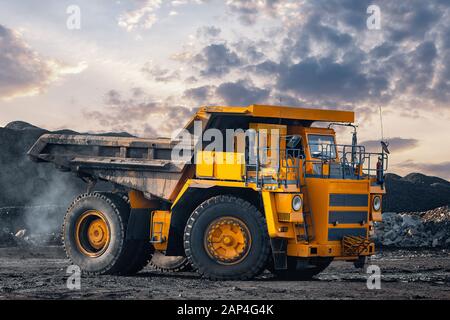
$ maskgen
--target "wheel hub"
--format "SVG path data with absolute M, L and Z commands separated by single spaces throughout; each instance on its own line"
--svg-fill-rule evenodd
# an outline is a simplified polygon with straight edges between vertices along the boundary
M 109 245 L 110 235 L 109 227 L 105 216 L 101 212 L 94 210 L 83 213 L 77 220 L 75 238 L 78 250 L 85 255 L 91 257 L 97 257 L 104 253 Z
M 97 249 L 101 249 L 106 243 L 107 239 L 107 227 L 105 222 L 101 219 L 97 219 L 92 222 L 91 223 L 88 228 L 88 240 L 89 242 L 93 247 Z
M 249 231 L 245 224 L 239 219 L 232 217 L 221 217 L 211 223 L 207 230 L 205 240 L 205 244 L 208 254 L 218 262 L 224 264 L 234 264 L 243 260 L 246 256 L 249 250 L 251 242 Z

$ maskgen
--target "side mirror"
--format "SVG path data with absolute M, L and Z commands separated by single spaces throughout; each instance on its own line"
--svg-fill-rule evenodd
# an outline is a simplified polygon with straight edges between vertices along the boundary
M 295 135 L 293 135 L 289 140 L 287 143 L 287 148 L 291 148 L 290 149 L 294 148 L 298 145 L 301 140 L 301 136 Z
M 388 144 L 389 145 L 387 142 L 381 141 L 381 145 L 383 150 L 385 153 L 390 154 L 390 152 L 388 148 Z

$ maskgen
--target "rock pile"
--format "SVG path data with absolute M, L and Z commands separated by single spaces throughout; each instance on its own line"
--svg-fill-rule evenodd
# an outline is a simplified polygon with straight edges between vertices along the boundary
M 15 238 L 13 233 L 11 232 L 9 228 L 5 227 L 1 227 L 0 230 L 0 247 L 4 247 L 15 246 L 16 244 Z
M 375 223 L 375 234 L 374 239 L 377 244 L 389 247 L 400 247 L 404 248 L 421 247 L 450 247 L 450 211 L 448 205 L 424 212 L 397 213 L 389 212 L 383 213 L 383 222 Z
M 0 228 L 0 247 L 14 247 L 18 246 L 20 247 L 39 246 L 58 245 L 62 244 L 61 234 L 57 232 L 40 233 L 36 233 L 28 234 L 28 231 L 26 229 L 22 229 L 15 233 L 7 227 Z
M 62 221 L 66 207 L 55 205 L 47 205 L 43 206 L 2 207 L 0 207 L 0 247 L 27 246 L 61 245 L 61 238 L 60 233 Z

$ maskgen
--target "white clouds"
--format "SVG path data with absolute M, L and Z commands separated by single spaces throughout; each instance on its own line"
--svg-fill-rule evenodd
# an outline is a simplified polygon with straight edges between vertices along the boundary
M 190 4 L 202 4 L 206 2 L 205 0 L 175 0 L 171 1 L 153 0 L 135 0 L 137 4 L 135 9 L 127 11 L 119 16 L 118 21 L 118 26 L 125 28 L 128 32 L 139 29 L 151 29 L 159 19 L 159 11 L 163 6 L 176 8 Z M 180 15 L 178 10 L 169 10 L 168 16 L 173 17 Z
M 367 7 L 372 0 L 334 0 L 217 0 L 211 1 L 189 0 L 137 0 L 121 1 L 115 7 L 101 2 L 95 5 L 87 0 L 80 0 L 81 6 L 90 9 L 83 12 L 86 29 L 78 33 L 67 33 L 60 25 L 59 12 L 43 12 L 52 9 L 46 7 L 28 23 L 12 10 L 1 10 L 0 17 L 16 30 L 26 30 L 26 39 L 33 49 L 19 41 L 17 54 L 0 50 L 0 58 L 13 60 L 0 69 L 0 96 L 32 95 L 43 91 L 51 84 L 68 74 L 81 72 L 87 65 L 76 61 L 87 60 L 91 68 L 80 77 L 72 77 L 47 95 L 32 98 L 33 106 L 42 111 L 42 124 L 60 108 L 64 110 L 57 120 L 77 116 L 78 109 L 67 105 L 67 92 L 77 96 L 79 107 L 102 112 L 98 119 L 107 119 L 112 110 L 117 110 L 117 119 L 124 111 L 149 110 L 158 116 L 141 120 L 145 113 L 137 113 L 136 119 L 122 119 L 123 130 L 133 129 L 148 123 L 152 125 L 170 120 L 162 107 L 221 103 L 244 104 L 258 101 L 315 107 L 330 107 L 356 110 L 358 121 L 363 123 L 360 133 L 365 140 L 374 140 L 378 135 L 378 104 L 386 110 L 386 129 L 393 128 L 389 136 L 411 139 L 417 136 L 416 127 L 426 127 L 422 122 L 427 109 L 446 115 L 450 109 L 450 32 L 450 9 L 443 0 L 428 2 L 418 0 L 405 4 L 384 0 L 376 0 L 382 9 L 382 29 L 375 32 L 366 29 Z M 448 130 L 440 117 L 430 114 L 433 121 L 414 148 L 406 148 L 395 154 L 394 162 L 405 161 L 414 154 L 416 163 L 426 163 L 425 157 L 448 158 L 450 151 L 433 142 L 441 132 L 431 132 L 439 119 L 441 131 L 447 135 Z M 132 87 L 142 87 L 146 93 L 140 101 L 133 96 L 136 105 L 152 101 L 159 107 L 101 108 L 100 94 L 113 87 L 124 93 Z M 84 119 L 73 123 L 86 129 L 98 124 L 104 129 L 118 128 L 116 122 L 96 122 Z M 26 104 L 20 99 L 3 103 L 17 110 Z M 71 67 L 44 57 L 42 53 L 76 65 Z M 11 111 L 10 121 L 27 114 Z M 105 13 L 97 21 L 92 14 Z M 6 15 L 18 21 L 5 19 Z M 63 115 L 67 109 L 71 116 Z M 40 115 L 30 115 L 36 120 Z M 394 119 L 389 126 L 389 116 Z M 2 80 L 9 75 L 8 81 Z
M 45 58 L 30 48 L 22 39 L 19 33 L 0 25 L 0 99 L 10 99 L 21 96 L 30 96 L 38 94 L 46 90 L 50 84 L 58 80 L 64 75 L 81 73 L 87 66 L 87 62 L 81 62 L 77 65 L 73 66 L 67 65 L 56 60 Z
M 168 98 L 164 100 L 156 99 L 140 88 L 133 88 L 129 94 L 124 96 L 122 93 L 116 90 L 111 90 L 106 93 L 105 100 L 105 105 L 107 109 L 90 111 L 85 110 L 84 113 L 85 118 L 97 122 L 100 126 L 108 128 L 115 128 L 115 130 L 124 131 L 142 136 L 170 136 L 173 131 L 181 129 L 194 110 L 181 105 L 177 105 Z
M 157 20 L 156 12 L 160 7 L 163 1 L 159 0 L 139 0 L 138 8 L 134 10 L 129 11 L 119 16 L 118 25 L 124 28 L 128 31 L 131 31 L 138 28 L 148 29 L 152 27 Z
M 186 0 L 173 0 L 172 2 L 171 0 L 171 5 L 174 6 L 180 6 L 185 5 L 190 1 Z
M 299 10 L 304 4 L 304 0 L 227 0 L 226 4 L 231 12 L 238 15 L 239 20 L 246 25 L 254 24 L 259 17 L 266 16 L 276 18 L 286 21 L 290 18 L 299 17 L 301 13 Z
M 208 0 L 173 0 L 172 2 L 171 0 L 171 5 L 175 7 L 180 6 L 186 5 L 190 3 L 197 4 L 202 4 L 206 2 L 208 2 Z
M 178 70 L 174 70 L 172 71 L 168 69 L 163 68 L 159 65 L 154 64 L 151 60 L 142 67 L 141 72 L 148 78 L 157 82 L 161 82 L 165 83 L 173 81 L 180 79 L 180 71 Z

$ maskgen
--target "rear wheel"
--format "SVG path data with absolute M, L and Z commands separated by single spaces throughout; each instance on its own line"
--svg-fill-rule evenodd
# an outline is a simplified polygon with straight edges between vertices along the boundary
M 256 207 L 244 200 L 233 196 L 216 196 L 204 202 L 194 211 L 189 219 L 185 229 L 184 242 L 186 255 L 193 266 L 202 276 L 215 280 L 223 280 L 250 279 L 262 272 L 267 264 L 270 253 L 270 247 L 266 224 L 263 216 Z
M 272 268 L 269 270 L 279 278 L 285 280 L 310 280 L 314 276 L 320 273 L 328 267 L 331 263 L 333 259 L 331 258 L 304 258 L 288 257 L 288 266 L 287 270 L 275 270 Z
M 118 194 L 93 192 L 81 195 L 70 206 L 65 217 L 63 229 L 63 237 L 66 254 L 70 260 L 84 271 L 91 274 L 132 274 L 137 272 L 145 266 L 153 252 L 149 241 L 139 240 L 126 240 L 126 234 L 130 210 L 129 204 Z

